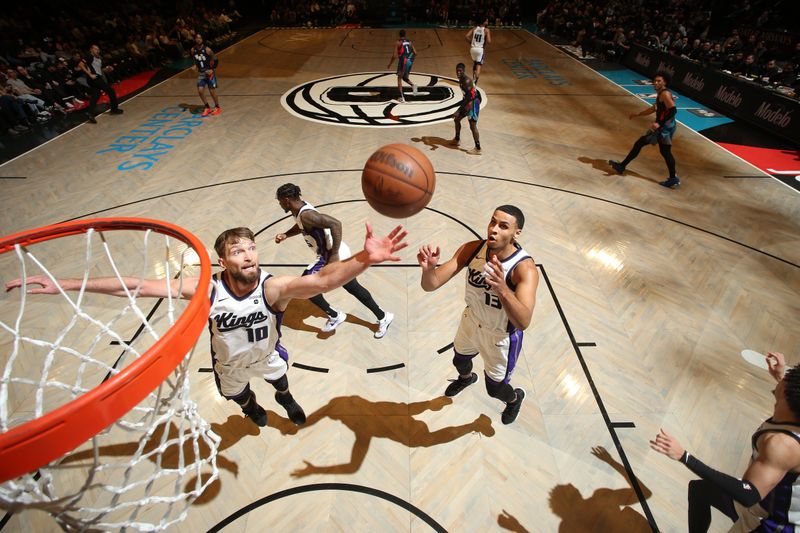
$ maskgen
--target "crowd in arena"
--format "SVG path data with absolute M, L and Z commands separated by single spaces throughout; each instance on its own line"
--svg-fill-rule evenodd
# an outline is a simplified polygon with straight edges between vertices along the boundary
M 764 85 L 794 88 L 795 95 L 800 93 L 800 37 L 785 26 L 793 18 L 781 8 L 781 2 L 757 9 L 750 0 L 733 0 L 725 5 L 725 13 L 715 14 L 711 5 L 720 5 L 709 0 L 677 0 L 667 4 L 650 0 L 616 0 L 591 2 L 583 0 L 554 0 L 537 14 L 537 25 L 541 31 L 569 39 L 585 55 L 591 55 L 608 60 L 619 60 L 633 43 L 648 46 L 728 73 L 745 77 Z
M 116 6 L 112 12 L 99 1 L 74 4 L 61 3 L 60 7 L 47 4 L 18 4 L 14 7 L 8 6 L 0 17 L 0 135 L 16 135 L 63 118 L 69 113 L 84 110 L 90 98 L 91 88 L 84 75 L 77 67 L 82 58 L 87 58 L 91 44 L 99 46 L 108 83 L 113 84 L 140 72 L 157 68 L 186 57 L 193 44 L 195 32 L 200 32 L 209 43 L 220 42 L 230 37 L 232 25 L 242 18 L 232 3 L 223 8 L 210 9 L 196 2 L 187 10 L 163 0 L 139 4 L 129 3 Z

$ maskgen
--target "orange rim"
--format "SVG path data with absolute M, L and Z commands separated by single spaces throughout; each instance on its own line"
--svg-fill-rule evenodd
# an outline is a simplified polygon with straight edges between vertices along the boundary
M 168 377 L 194 345 L 208 318 L 210 303 L 206 292 L 198 289 L 186 309 L 169 330 L 154 343 L 145 353 L 102 384 L 72 401 L 38 418 L 0 434 L 0 483 L 32 471 L 68 453 L 110 425 L 134 407 Z M 198 253 L 201 268 L 198 287 L 209 286 L 211 271 L 210 261 L 202 244 L 196 236 L 180 227 L 163 221 L 140 218 L 116 218 L 83 220 L 58 224 L 19 233 L 0 239 L 0 254 L 13 250 L 16 243 L 25 246 L 61 237 L 88 232 L 89 228 L 99 231 L 150 229 L 177 239 L 189 245 Z

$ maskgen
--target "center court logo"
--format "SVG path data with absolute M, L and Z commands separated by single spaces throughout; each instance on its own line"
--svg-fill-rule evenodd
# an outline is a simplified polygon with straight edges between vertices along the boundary
M 291 89 L 282 96 L 281 103 L 288 112 L 298 117 L 315 122 L 353 127 L 410 127 L 449 122 L 464 97 L 456 79 L 429 74 L 411 74 L 410 78 L 418 87 L 418 94 L 413 96 L 411 88 L 404 84 L 405 103 L 397 103 L 397 78 L 395 73 L 387 72 L 349 74 L 311 81 Z M 481 108 L 485 107 L 488 101 L 486 93 L 478 87 L 481 98 Z

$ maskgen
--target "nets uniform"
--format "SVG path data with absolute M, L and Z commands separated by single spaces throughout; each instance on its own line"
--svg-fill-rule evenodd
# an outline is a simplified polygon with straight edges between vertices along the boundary
M 516 328 L 510 321 L 498 297 L 485 281 L 484 269 L 487 263 L 488 248 L 483 240 L 478 248 L 477 252 L 467 265 L 467 273 L 465 299 L 467 304 L 454 340 L 454 349 L 457 355 L 471 357 L 480 353 L 484 362 L 484 371 L 488 377 L 497 382 L 508 383 L 522 348 L 523 331 Z M 521 261 L 532 260 L 530 255 L 516 243 L 516 250 L 507 258 L 501 261 L 506 283 L 512 291 L 516 288 L 512 280 L 512 272 Z
M 669 110 L 666 105 L 662 102 L 660 98 L 657 98 L 656 103 L 656 122 L 662 124 L 658 131 L 657 141 L 659 144 L 672 145 L 672 139 L 677 127 L 675 117 L 665 121 L 665 119 Z
M 475 65 L 482 65 L 484 62 L 484 54 L 485 50 L 484 46 L 485 42 L 485 28 L 482 26 L 477 26 L 473 31 L 470 53 Z
M 468 83 L 469 79 L 465 74 L 460 81 L 460 87 L 464 94 L 464 96 L 460 107 L 458 111 L 461 117 L 466 116 L 469 120 L 477 122 L 479 117 L 480 105 L 480 94 L 473 83 Z
M 410 73 L 414 57 L 414 55 L 410 41 L 404 37 L 399 40 L 398 44 L 397 53 L 398 57 L 397 74 L 406 79 Z
M 207 55 L 207 48 L 205 44 L 193 47 L 191 53 L 198 70 L 198 79 L 197 83 L 198 87 L 203 87 L 207 86 L 214 89 L 217 89 L 217 83 L 216 72 L 213 68 L 212 61 L 212 56 Z M 206 70 L 212 70 L 212 74 L 209 78 L 205 73 Z
M 301 230 L 303 237 L 307 244 L 317 256 L 316 260 L 308 265 L 302 275 L 307 275 L 316 273 L 328 263 L 331 253 L 331 248 L 333 244 L 332 234 L 329 229 L 313 228 L 306 230 L 303 225 L 301 218 L 301 214 L 306 211 L 319 211 L 312 205 L 306 202 L 294 217 L 298 228 Z M 340 242 L 339 251 L 339 256 L 340 260 L 347 259 L 351 254 L 349 247 L 344 242 Z
M 287 370 L 288 353 L 280 343 L 280 327 L 283 313 L 270 309 L 264 291 L 264 283 L 272 275 L 260 270 L 258 286 L 250 293 L 241 297 L 236 296 L 227 286 L 222 273 L 217 273 L 212 277 L 211 306 L 209 317 L 209 331 L 211 335 L 211 352 L 216 384 L 219 391 L 225 398 L 234 399 L 250 392 L 249 380 L 254 377 L 263 378 L 271 382 L 279 379 L 285 375 Z
M 730 530 L 732 532 L 774 532 L 781 531 L 786 533 L 797 531 L 800 523 L 800 474 L 789 471 L 783 478 L 760 502 L 748 508 L 744 508 L 738 502 L 734 502 L 739 518 Z M 752 461 L 758 457 L 757 439 L 766 432 L 777 432 L 787 434 L 800 444 L 800 425 L 785 423 L 777 423 L 768 418 L 756 431 L 752 437 Z

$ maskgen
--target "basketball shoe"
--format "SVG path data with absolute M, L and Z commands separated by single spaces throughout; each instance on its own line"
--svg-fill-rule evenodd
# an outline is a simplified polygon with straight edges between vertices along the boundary
M 620 174 L 620 175 L 624 173 L 625 167 L 619 162 L 613 160 L 609 160 L 608 162 L 609 164 L 616 173 Z
M 389 326 L 394 318 L 394 314 L 387 312 L 384 313 L 384 318 L 378 321 L 378 329 L 374 334 L 374 338 L 379 339 L 385 336 Z
M 215 109 L 209 114 L 216 116 L 214 115 L 219 115 L 221 112 L 221 108 L 219 107 L 215 107 Z
M 447 387 L 445 391 L 445 396 L 452 397 L 458 394 L 467 387 L 477 382 L 478 376 L 473 371 L 468 379 L 462 379 L 459 375 L 459 378 L 450 383 Z
M 211 108 L 210 107 L 206 107 L 201 114 L 201 117 L 205 117 L 209 116 L 212 112 Z
M 248 402 L 243 406 L 241 406 L 243 414 L 257 425 L 263 427 L 267 425 L 267 412 L 257 403 L 255 394 L 252 390 Z
M 678 187 L 682 184 L 677 176 L 673 176 L 664 181 L 658 183 L 662 186 L 668 188 L 673 188 Z
M 334 330 L 342 323 L 346 320 L 347 315 L 340 311 L 333 309 L 338 314 L 334 317 L 329 317 L 325 324 L 322 326 L 321 331 L 326 333 Z
M 280 393 L 276 391 L 275 398 L 278 403 L 284 407 L 290 420 L 297 425 L 303 425 L 306 421 L 306 416 L 303 410 L 295 400 L 290 392 Z
M 502 423 L 507 425 L 513 423 L 517 417 L 521 408 L 522 403 L 525 397 L 525 392 L 520 388 L 515 389 L 516 399 L 513 403 L 506 403 L 506 407 L 502 413 L 501 418 Z

